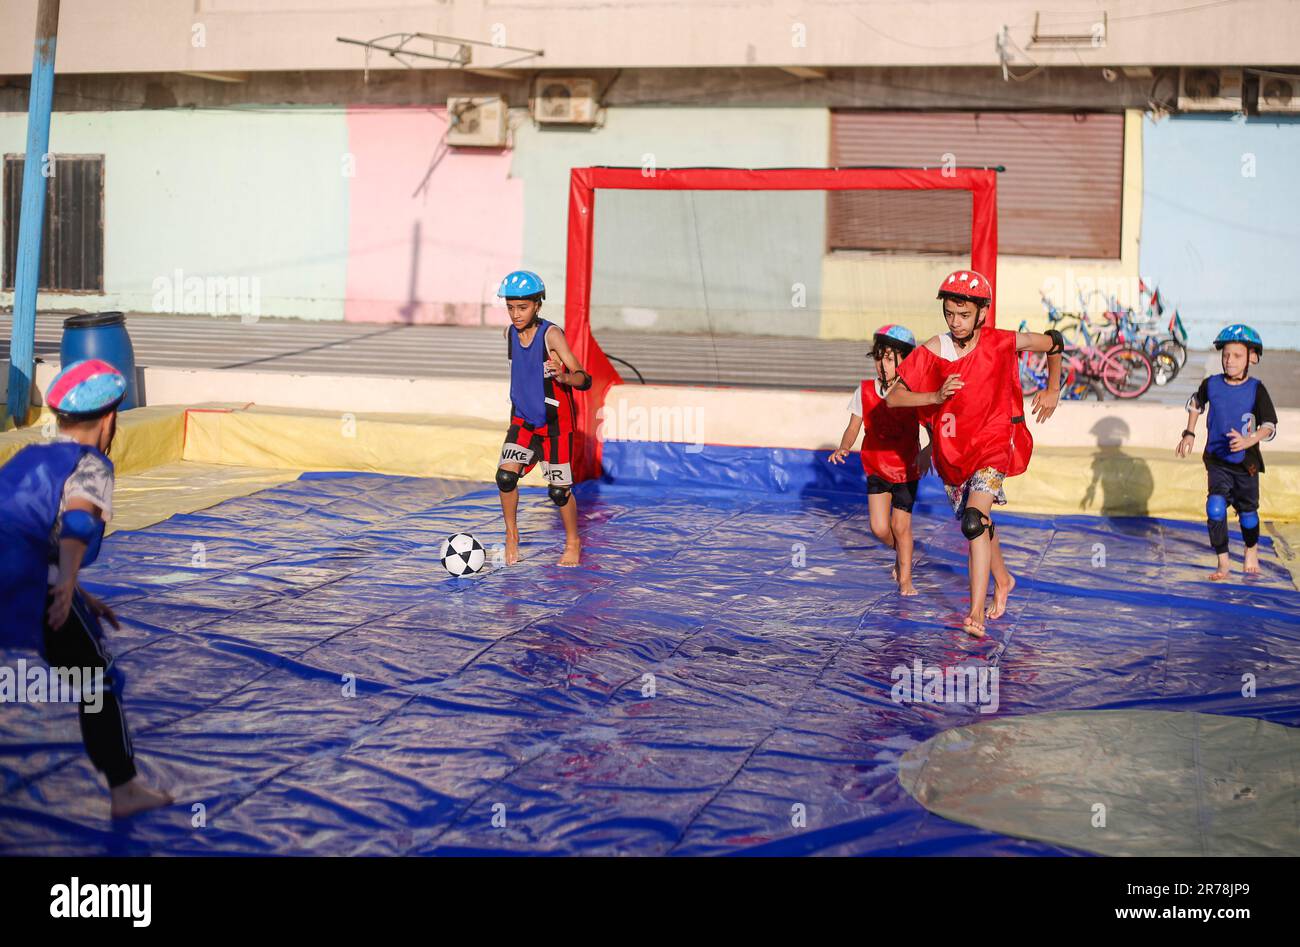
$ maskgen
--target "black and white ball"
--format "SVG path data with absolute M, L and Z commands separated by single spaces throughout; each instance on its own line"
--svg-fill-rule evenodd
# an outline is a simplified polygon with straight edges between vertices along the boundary
M 484 569 L 486 562 L 486 553 L 484 548 L 474 536 L 464 533 L 458 533 L 447 538 L 441 545 L 440 554 L 443 566 L 452 576 L 459 577 L 478 573 Z

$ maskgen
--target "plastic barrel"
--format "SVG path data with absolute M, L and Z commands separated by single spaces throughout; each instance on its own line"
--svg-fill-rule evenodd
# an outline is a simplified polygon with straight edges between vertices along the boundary
M 127 381 L 126 395 L 120 406 L 120 411 L 137 407 L 137 389 L 133 348 L 126 328 L 124 315 L 119 311 L 74 316 L 64 320 L 60 352 L 61 365 L 66 366 L 83 359 L 98 358 L 113 366 L 124 375 Z

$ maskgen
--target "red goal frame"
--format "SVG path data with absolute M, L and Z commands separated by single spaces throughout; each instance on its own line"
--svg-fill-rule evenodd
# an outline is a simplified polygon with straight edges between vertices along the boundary
M 572 463 L 575 482 L 601 476 L 601 445 L 596 435 L 596 418 L 610 386 L 623 381 L 591 334 L 590 319 L 595 196 L 596 189 L 651 190 L 829 190 L 969 190 L 972 194 L 971 267 L 987 276 L 996 288 L 997 237 L 996 170 L 985 168 L 789 168 L 767 169 L 714 168 L 645 169 L 638 167 L 588 167 L 571 169 L 566 270 L 565 333 L 568 344 L 593 381 L 591 389 L 577 399 L 578 415 Z M 995 310 L 991 308 L 987 324 L 994 327 Z

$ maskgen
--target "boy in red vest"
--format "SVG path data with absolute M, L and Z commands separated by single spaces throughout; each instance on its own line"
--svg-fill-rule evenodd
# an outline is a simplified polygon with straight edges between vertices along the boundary
M 916 338 L 907 328 L 896 325 L 884 325 L 874 333 L 872 356 L 876 367 L 876 378 L 864 379 L 854 393 L 849 406 L 851 417 L 842 437 L 839 449 L 830 455 L 830 463 L 843 464 L 865 424 L 861 459 L 867 478 L 868 505 L 871 531 L 883 543 L 896 550 L 894 577 L 903 596 L 917 595 L 911 576 L 914 543 L 911 528 L 911 516 L 923 467 L 919 460 L 920 447 L 919 438 L 920 422 L 918 409 L 890 409 L 884 401 L 898 380 L 898 367 L 916 346 Z
M 1004 613 L 1015 581 L 1005 566 L 991 516 L 992 505 L 1006 505 L 1003 481 L 1026 470 L 1033 443 L 1026 426 L 1018 377 L 1018 352 L 1025 350 L 1048 353 L 1048 388 L 1035 394 L 1032 405 L 1039 424 L 1051 416 L 1059 400 L 1062 337 L 1053 329 L 1046 334 L 1010 331 L 984 327 L 993 297 L 989 279 L 971 269 L 950 273 L 938 291 L 949 332 L 930 339 L 899 367 L 900 381 L 886 397 L 890 408 L 924 408 L 923 415 L 933 435 L 933 459 L 969 545 L 970 609 L 962 624 L 969 635 L 984 637 L 984 619 L 996 619 Z M 993 604 L 985 606 L 991 569 L 995 586 Z

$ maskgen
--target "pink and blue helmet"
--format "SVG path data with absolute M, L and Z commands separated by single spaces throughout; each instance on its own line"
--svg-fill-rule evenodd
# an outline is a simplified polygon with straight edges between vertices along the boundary
M 99 359 L 88 359 L 75 362 L 63 368 L 52 382 L 46 394 L 46 404 L 59 415 L 76 418 L 94 418 L 116 408 L 127 393 L 127 380 L 115 367 Z
M 917 346 L 917 340 L 913 333 L 904 326 L 893 324 L 887 324 L 877 329 L 873 337 L 875 345 L 886 345 L 896 348 L 905 358 Z

